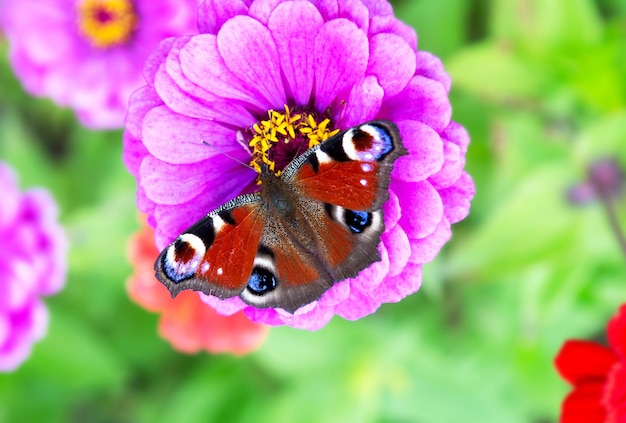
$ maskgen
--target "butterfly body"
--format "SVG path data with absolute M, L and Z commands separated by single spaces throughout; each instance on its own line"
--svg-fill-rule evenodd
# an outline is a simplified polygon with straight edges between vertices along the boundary
M 239 296 L 245 302 L 259 308 L 271 307 L 284 309 L 292 313 L 302 306 L 316 300 L 336 282 L 356 276 L 361 270 L 380 259 L 377 247 L 384 228 L 382 206 L 387 199 L 390 176 L 394 160 L 406 153 L 395 125 L 385 121 L 373 121 L 338 134 L 294 159 L 278 177 L 267 169 L 262 169 L 260 192 L 239 196 L 214 210 L 182 234 L 162 252 L 155 264 L 156 276 L 174 296 L 183 289 L 191 289 L 224 298 Z

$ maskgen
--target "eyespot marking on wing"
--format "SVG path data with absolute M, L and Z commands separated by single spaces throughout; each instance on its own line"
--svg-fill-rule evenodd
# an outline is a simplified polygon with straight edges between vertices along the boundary
M 178 283 L 193 276 L 201 262 L 206 252 L 206 247 L 203 241 L 196 235 L 190 233 L 186 233 L 179 236 L 168 248 L 162 259 L 163 271 L 167 277 L 175 283 Z

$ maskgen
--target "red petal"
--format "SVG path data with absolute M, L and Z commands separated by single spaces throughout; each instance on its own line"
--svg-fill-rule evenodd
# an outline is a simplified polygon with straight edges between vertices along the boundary
M 617 313 L 609 322 L 607 326 L 607 331 L 609 342 L 613 348 L 622 359 L 626 358 L 626 303 L 620 307 Z
M 566 341 L 555 359 L 555 366 L 563 378 L 575 386 L 585 381 L 594 380 L 604 382 L 610 369 L 616 362 L 617 358 L 613 352 L 608 348 L 590 341 L 574 340 Z
M 608 422 L 613 423 L 622 423 L 626 422 L 626 367 L 621 362 L 613 367 L 609 375 L 604 391 L 603 403 L 609 412 L 609 417 Z
M 601 403 L 601 398 L 604 386 L 602 383 L 592 382 L 583 384 L 575 388 L 565 399 L 562 405 L 562 410 L 560 423 L 605 423 L 607 415 L 605 408 Z

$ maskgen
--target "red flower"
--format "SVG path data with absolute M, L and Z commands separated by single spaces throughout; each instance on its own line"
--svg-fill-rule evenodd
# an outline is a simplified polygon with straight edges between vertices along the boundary
M 572 385 L 573 389 L 562 404 L 561 423 L 626 423 L 626 303 L 610 321 L 607 326 L 607 332 L 610 348 L 590 341 L 574 340 L 566 341 L 555 359 L 555 365 L 562 377 Z
M 202 350 L 212 353 L 223 353 L 228 352 L 238 355 L 243 355 L 259 347 L 267 335 L 268 327 L 252 322 L 241 312 L 228 316 L 219 315 L 209 306 L 203 303 L 197 293 L 189 291 L 180 294 L 173 300 L 167 289 L 155 278 L 153 268 L 154 262 L 159 254 L 154 244 L 154 231 L 144 224 L 142 229 L 130 239 L 128 256 L 135 272 L 129 279 L 127 287 L 131 299 L 149 311 L 162 313 L 159 323 L 159 334 L 177 350 L 187 353 L 196 353 Z

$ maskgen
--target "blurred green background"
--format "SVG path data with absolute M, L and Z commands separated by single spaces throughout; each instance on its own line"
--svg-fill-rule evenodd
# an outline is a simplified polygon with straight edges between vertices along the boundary
M 6 39 L 0 42 L 0 157 L 19 171 L 22 187 L 46 186 L 60 202 L 61 219 L 71 237 L 70 270 L 66 290 L 46 301 L 52 314 L 48 336 L 35 346 L 32 356 L 16 373 L 0 375 L 0 422 L 78 422 L 382 422 L 455 423 L 459 422 L 538 423 L 557 422 L 560 404 L 568 389 L 553 369 L 552 360 L 565 338 L 603 338 L 606 321 L 626 299 L 626 262 L 600 201 L 583 207 L 567 204 L 566 189 L 585 179 L 587 166 L 597 158 L 612 157 L 625 165 L 626 117 L 626 0 L 396 0 L 396 14 L 418 30 L 420 48 L 440 55 L 453 79 L 453 119 L 465 125 L 472 137 L 466 165 L 476 182 L 477 192 L 469 218 L 455 226 L 452 240 L 434 262 L 425 266 L 423 289 L 399 303 L 384 305 L 373 315 L 352 323 L 336 317 L 325 329 L 313 333 L 287 328 L 274 328 L 260 350 L 243 358 L 202 354 L 188 356 L 175 352 L 156 334 L 157 317 L 129 301 L 124 284 L 131 271 L 125 256 L 128 236 L 138 229 L 134 182 L 121 163 L 121 132 L 92 132 L 78 126 L 72 114 L 46 100 L 30 98 L 23 92 L 6 62 Z M 626 201 L 620 196 L 615 205 L 621 224 L 626 227 Z

